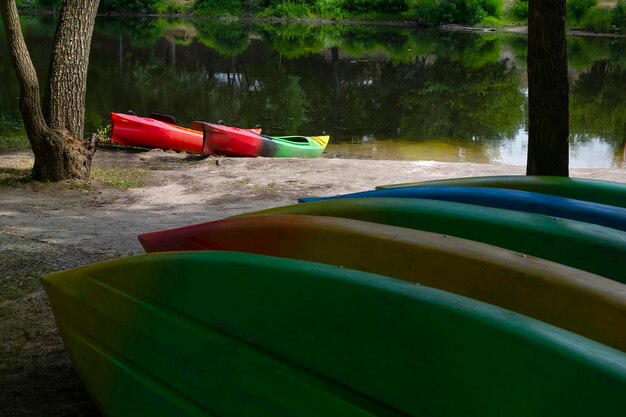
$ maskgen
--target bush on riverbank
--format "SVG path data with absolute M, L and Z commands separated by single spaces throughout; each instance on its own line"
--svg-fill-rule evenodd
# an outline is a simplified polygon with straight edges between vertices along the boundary
M 591 9 L 598 5 L 598 0 L 567 0 L 566 18 L 569 25 L 575 25 L 588 15 Z
M 569 28 L 578 28 L 595 32 L 604 33 L 626 32 L 626 0 L 618 0 L 614 7 L 610 7 L 606 4 L 599 4 L 598 0 L 567 0 L 566 24 Z M 528 0 L 515 0 L 511 7 L 507 12 L 510 19 L 517 22 L 522 22 L 526 20 L 528 16 Z
M 406 19 L 417 20 L 422 23 L 436 25 L 443 23 L 452 23 L 475 24 L 488 17 L 499 17 L 502 11 L 503 0 L 224 0 L 197 0 L 196 5 L 196 11 L 211 14 L 222 14 L 227 13 L 235 15 L 242 13 L 269 16 L 294 18 L 301 17 L 319 17 L 333 19 L 357 18 L 364 19 L 384 19 L 391 20 Z
M 598 0 L 567 0 L 567 21 L 569 25 L 573 25 L 583 20 L 592 9 L 598 5 Z M 528 0 L 515 0 L 509 11 L 509 13 L 513 19 L 524 20 L 528 18 Z
M 170 0 L 100 0 L 99 11 L 106 11 L 142 13 L 155 13 L 159 14 L 164 13 L 175 13 L 184 11 L 183 6 Z
M 472 24 L 477 24 L 490 17 L 497 18 L 502 14 L 503 0 L 410 0 L 410 11 L 407 15 L 417 21 L 431 25 L 436 25 L 449 23 Z
M 528 15 L 528 0 L 515 0 L 509 12 L 511 16 L 515 19 L 523 20 L 527 19 Z
M 618 0 L 614 8 L 603 8 L 592 6 L 581 16 L 579 20 L 571 20 L 567 22 L 571 25 L 586 30 L 602 33 L 614 32 L 612 33 L 626 32 L 626 0 Z M 569 13 L 567 18 L 570 18 Z

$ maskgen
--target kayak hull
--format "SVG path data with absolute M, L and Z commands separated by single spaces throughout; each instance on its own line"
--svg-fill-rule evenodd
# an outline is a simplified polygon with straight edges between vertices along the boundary
M 505 308 L 580 334 L 626 352 L 626 285 L 573 268 L 481 243 L 432 233 L 341 218 L 303 215 L 267 215 L 232 218 L 139 235 L 139 240 L 147 252 L 203 250 L 223 250 L 252 253 L 324 263 L 384 275 L 451 292 Z
M 281 207 L 245 214 L 250 215 L 281 214 L 304 214 L 348 218 L 439 233 L 494 245 L 584 270 L 626 284 L 626 269 L 623 264 L 626 257 L 626 235 L 623 231 L 588 223 L 536 214 L 453 202 L 424 199 L 390 198 L 358 198 L 314 202 Z
M 494 176 L 459 178 L 400 184 L 383 185 L 375 188 L 390 188 L 413 185 L 417 186 L 428 185 L 450 185 L 484 187 L 516 189 L 559 196 L 621 207 L 626 207 L 626 184 L 617 182 L 589 179 L 552 176 L 517 176 Z
M 123 146 L 130 146 L 156 148 L 196 154 L 203 154 L 203 133 L 199 130 L 185 128 L 174 124 L 148 117 L 141 117 L 133 115 L 118 113 L 111 113 L 112 128 L 111 139 L 112 142 Z M 256 129 L 240 129 L 240 130 L 260 134 L 261 128 Z
M 329 200 L 343 198 L 374 198 L 378 197 L 401 198 L 418 198 L 448 201 L 527 212 L 559 217 L 591 223 L 626 231 L 626 208 L 540 193 L 511 189 L 484 187 L 474 187 L 447 185 L 422 185 L 418 186 L 395 187 L 341 195 L 328 197 L 309 197 L 297 199 L 301 202 L 308 202 Z
M 120 145 L 129 146 L 159 148 L 169 150 L 169 149 L 178 151 L 199 154 L 202 150 L 202 132 L 185 128 L 154 119 L 119 113 L 111 113 L 112 128 L 111 141 Z
M 380 276 L 321 264 L 229 252 L 199 252 L 135 256 L 46 276 L 43 283 L 71 357 L 79 373 L 105 416 L 274 416 L 278 415 L 319 416 L 448 416 L 471 415 L 525 417 L 541 415 L 612 417 L 626 413 L 626 354 L 593 341 L 515 313 L 452 294 Z

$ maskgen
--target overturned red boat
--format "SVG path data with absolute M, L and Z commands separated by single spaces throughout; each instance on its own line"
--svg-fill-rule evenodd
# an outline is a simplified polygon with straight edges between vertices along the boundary
M 116 113 L 111 113 L 112 129 L 111 142 L 119 145 L 128 146 L 158 148 L 198 154 L 202 153 L 203 139 L 203 132 L 196 130 L 182 127 L 175 124 L 175 119 L 170 116 L 153 113 L 146 117 L 142 117 L 130 114 Z M 250 129 L 251 132 L 260 133 L 262 129 Z

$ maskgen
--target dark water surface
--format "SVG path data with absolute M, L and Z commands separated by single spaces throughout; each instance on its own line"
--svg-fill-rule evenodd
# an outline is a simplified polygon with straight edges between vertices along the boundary
M 331 139 L 327 154 L 340 157 L 494 163 L 526 165 L 527 131 L 526 36 L 506 34 L 458 34 L 369 25 L 267 24 L 237 21 L 104 18 L 98 20 L 92 47 L 87 100 L 86 131 L 107 128 L 109 111 L 161 112 L 174 115 L 184 126 L 195 120 L 218 121 L 245 127 L 261 124 L 268 135 L 330 133 Z M 568 42 L 570 62 L 571 167 L 625 168 L 626 112 L 626 39 L 569 37 Z M 3 35 L 0 39 L 0 137 L 20 133 L 21 125 L 17 104 L 19 92 Z M 39 76 L 45 78 L 55 21 L 50 17 L 24 17 L 23 26 Z

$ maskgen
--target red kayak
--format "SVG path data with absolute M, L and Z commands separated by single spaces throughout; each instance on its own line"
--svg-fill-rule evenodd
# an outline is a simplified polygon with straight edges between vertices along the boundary
M 152 117 L 140 117 L 135 115 L 119 113 L 111 113 L 112 129 L 111 141 L 119 145 L 168 149 L 198 154 L 202 153 L 203 139 L 203 132 L 196 130 L 186 128 L 176 125 L 173 117 L 155 114 L 151 114 Z M 251 132 L 260 133 L 262 129 L 250 129 Z

